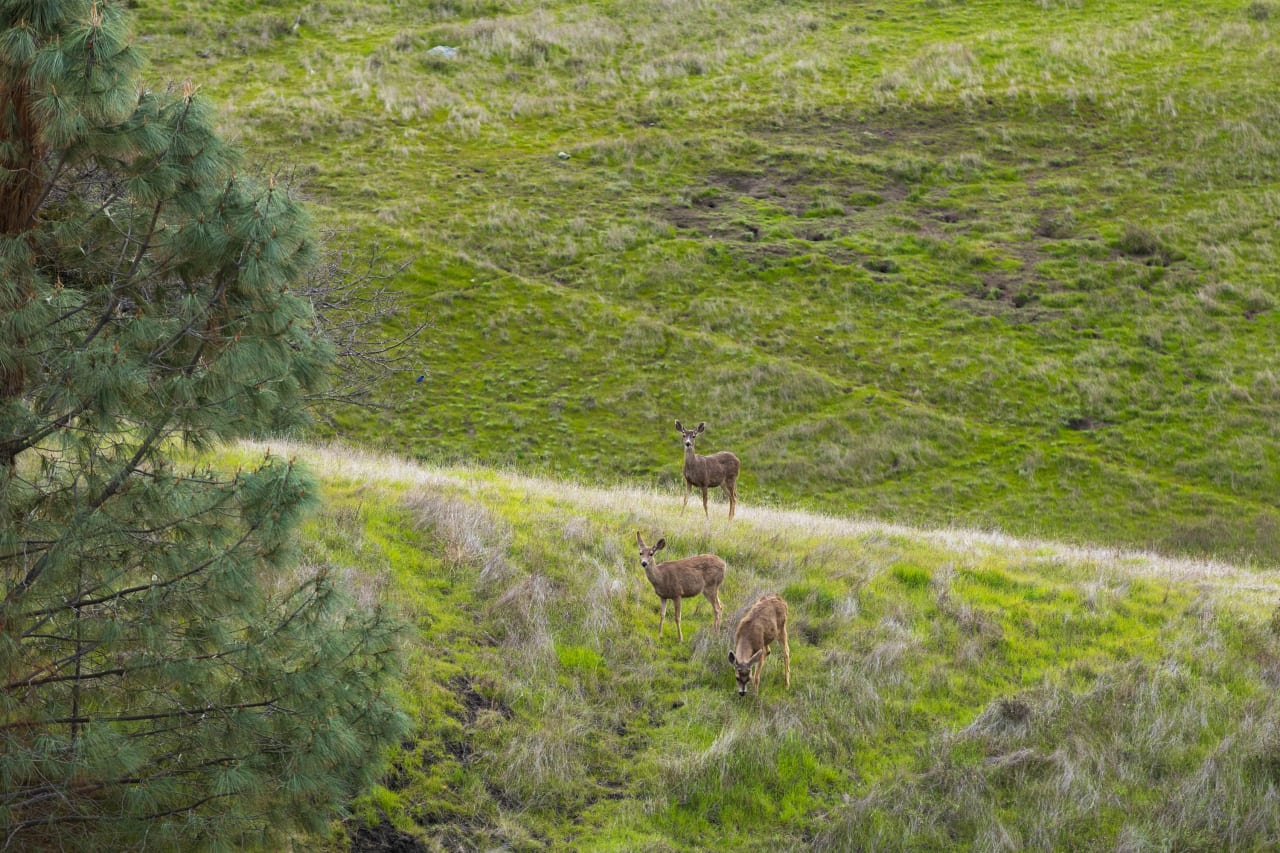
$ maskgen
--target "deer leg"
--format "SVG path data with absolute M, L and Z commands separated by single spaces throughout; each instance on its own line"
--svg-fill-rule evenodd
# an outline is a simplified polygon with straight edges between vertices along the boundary
M 785 627 L 784 625 L 781 633 L 781 637 L 783 648 L 785 679 L 786 688 L 790 688 L 790 658 L 789 645 Z
M 736 481 L 731 481 L 726 483 L 726 489 L 728 493 L 729 501 L 729 514 L 728 516 L 731 521 L 734 517 L 736 508 Z
M 713 591 L 709 590 L 703 593 L 712 605 L 714 614 L 714 621 L 713 626 L 714 630 L 718 632 L 720 627 L 720 616 L 722 605 L 718 596 L 718 591 Z
M 682 512 L 684 512 L 687 507 L 687 503 L 692 491 L 692 483 L 686 479 L 685 481 L 686 489 L 684 499 L 682 506 Z
M 764 649 L 755 674 L 755 683 L 757 695 L 759 693 L 761 676 L 762 676 L 763 668 L 769 654 L 769 647 L 767 644 Z
M 678 638 L 682 643 L 683 639 L 681 616 L 682 600 L 679 596 L 674 599 L 675 611 L 675 618 L 677 626 Z
M 707 510 L 708 490 L 704 485 L 701 489 L 702 500 L 704 507 L 704 515 L 709 518 L 708 509 Z
M 667 610 L 668 600 L 662 598 L 660 614 L 660 623 L 658 637 L 661 640 Z

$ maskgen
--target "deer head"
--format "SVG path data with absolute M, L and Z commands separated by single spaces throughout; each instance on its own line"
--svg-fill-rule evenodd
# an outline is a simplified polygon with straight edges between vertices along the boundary
M 643 541 L 641 533 L 637 530 L 637 538 L 640 554 L 640 563 L 643 568 L 647 569 L 655 565 L 657 561 L 653 556 L 659 551 L 665 548 L 665 538 L 660 538 L 652 548 L 646 547 Z
M 747 661 L 739 661 L 732 650 L 728 654 L 728 659 L 735 669 L 738 693 L 741 696 L 746 694 L 748 686 L 752 679 L 751 669 L 761 657 L 765 649 L 758 649 Z
M 696 429 L 688 430 L 683 427 L 681 422 L 678 419 L 675 423 L 676 429 L 682 434 L 684 446 L 689 449 L 693 449 L 695 438 L 705 430 L 705 422 L 699 423 Z

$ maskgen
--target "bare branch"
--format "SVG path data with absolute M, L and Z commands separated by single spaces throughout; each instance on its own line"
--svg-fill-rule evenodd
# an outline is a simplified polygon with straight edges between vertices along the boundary
M 316 311 L 318 331 L 334 345 L 338 355 L 336 383 L 331 389 L 307 397 L 310 404 L 341 403 L 377 409 L 372 393 L 377 383 L 389 375 L 410 371 L 411 350 L 406 346 L 430 325 L 427 320 L 405 323 L 405 297 L 393 282 L 408 267 L 408 261 L 395 264 L 388 260 L 380 246 L 356 249 L 338 233 L 324 234 L 325 256 L 311 279 L 297 287 L 299 293 L 310 300 Z

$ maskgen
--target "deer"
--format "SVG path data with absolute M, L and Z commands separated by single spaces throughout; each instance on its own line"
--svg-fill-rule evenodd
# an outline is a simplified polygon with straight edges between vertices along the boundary
M 790 688 L 790 655 L 786 627 L 788 608 L 786 602 L 777 594 L 767 594 L 760 597 L 740 619 L 735 632 L 734 649 L 728 652 L 729 662 L 734 666 L 739 696 L 746 695 L 748 683 L 754 683 L 758 696 L 761 675 L 765 661 L 768 657 L 770 644 L 781 639 L 786 688 Z
M 723 581 L 726 568 L 725 560 L 713 554 L 702 554 L 672 561 L 658 562 L 654 555 L 666 547 L 665 538 L 659 538 L 653 547 L 646 547 L 641 534 L 638 530 L 636 534 L 640 553 L 640 563 L 655 592 L 661 598 L 661 612 L 658 636 L 661 640 L 669 600 L 674 602 L 678 638 L 682 643 L 681 605 L 682 599 L 702 594 L 710 602 L 714 612 L 714 630 L 719 632 L 722 604 L 717 593 Z
M 675 420 L 676 429 L 682 434 L 684 446 L 683 476 L 686 488 L 682 512 L 686 509 L 693 486 L 700 488 L 705 515 L 709 518 L 707 507 L 708 489 L 722 486 L 729 496 L 729 519 L 733 520 L 736 509 L 736 483 L 740 468 L 740 460 L 733 452 L 723 451 L 707 456 L 697 454 L 694 449 L 695 438 L 705 430 L 705 422 L 699 423 L 695 430 L 684 429 L 680 420 Z

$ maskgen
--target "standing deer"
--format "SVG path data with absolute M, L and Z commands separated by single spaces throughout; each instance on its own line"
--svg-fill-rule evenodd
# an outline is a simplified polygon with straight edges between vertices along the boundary
M 683 642 L 681 619 L 681 599 L 703 594 L 712 605 L 714 612 L 714 630 L 719 631 L 722 606 L 718 594 L 718 590 L 723 581 L 726 568 L 724 560 L 714 554 L 702 554 L 673 561 L 659 562 L 653 556 L 665 547 L 665 538 L 660 538 L 652 548 L 646 547 L 640 532 L 636 531 L 641 565 L 654 590 L 661 599 L 661 613 L 658 637 L 662 636 L 668 602 L 674 600 L 678 639 Z
M 735 649 L 728 653 L 728 659 L 735 669 L 738 693 L 741 697 L 746 694 L 748 682 L 754 682 L 758 695 L 761 673 L 769 652 L 769 645 L 780 638 L 782 645 L 786 687 L 790 687 L 790 657 L 786 626 L 788 609 L 784 600 L 776 594 L 767 594 L 758 599 L 740 620 L 735 633 Z
M 736 507 L 736 483 L 740 468 L 740 460 L 733 452 L 722 451 L 709 456 L 698 455 L 694 450 L 694 439 L 705 430 L 705 422 L 699 423 L 696 429 L 686 430 L 678 419 L 674 424 L 682 435 L 684 444 L 683 476 L 686 484 L 686 491 L 682 511 L 687 508 L 687 503 L 693 487 L 697 486 L 701 491 L 704 513 L 709 517 L 707 506 L 708 489 L 722 485 L 729 497 L 729 519 L 734 518 Z

